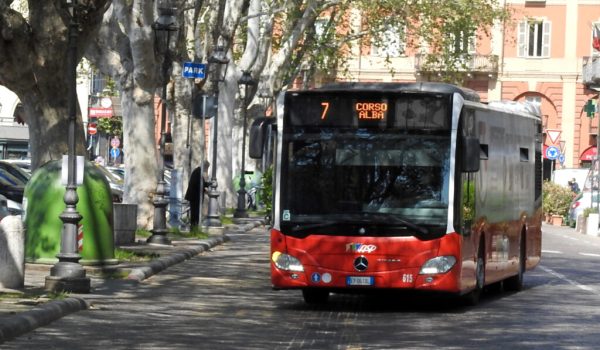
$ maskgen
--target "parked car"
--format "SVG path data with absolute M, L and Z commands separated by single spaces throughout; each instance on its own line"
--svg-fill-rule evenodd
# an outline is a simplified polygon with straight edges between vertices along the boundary
M 0 160 L 0 169 L 2 169 L 9 173 L 16 178 L 20 180 L 25 184 L 28 182 L 31 177 L 31 174 L 25 171 L 25 170 L 14 163 L 6 160 Z
M 123 194 L 123 179 L 122 179 L 114 174 L 105 167 L 101 165 L 96 164 L 96 167 L 103 173 L 109 184 L 112 193 L 113 201 L 118 203 L 122 202 Z
M 600 202 L 600 197 L 597 191 L 583 191 L 576 196 L 573 200 L 569 209 L 568 222 L 569 226 L 575 227 L 577 220 L 578 215 L 582 215 L 585 209 L 592 207 L 597 207 Z M 591 202 L 593 198 L 593 203 Z
M 1 161 L 6 162 L 12 164 L 18 167 L 27 173 L 31 174 L 31 160 L 29 159 L 4 159 Z

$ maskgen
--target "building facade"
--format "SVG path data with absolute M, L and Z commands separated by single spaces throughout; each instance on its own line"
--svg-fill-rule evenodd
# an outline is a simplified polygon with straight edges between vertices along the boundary
M 600 0 L 507 0 L 500 3 L 512 9 L 513 21 L 508 24 L 497 24 L 491 31 L 491 35 L 473 35 L 463 47 L 473 56 L 469 63 L 468 77 L 464 85 L 478 92 L 483 101 L 506 100 L 521 101 L 526 100 L 540 105 L 543 119 L 545 149 L 549 146 L 556 146 L 561 152 L 555 160 L 545 159 L 546 169 L 588 167 L 596 153 L 596 136 L 598 132 L 598 113 L 593 119 L 587 116 L 586 105 L 599 97 L 592 83 L 582 77 L 584 63 L 592 60 L 600 51 L 593 48 L 594 24 L 600 25 Z M 348 79 L 358 81 L 384 81 L 407 82 L 435 80 L 422 64 L 427 54 L 426 49 L 415 50 L 403 47 L 401 40 L 389 40 L 385 48 L 361 45 L 353 50 Z M 391 59 L 391 64 L 386 63 L 387 56 Z M 396 74 L 390 74 L 390 65 Z M 356 15 L 357 20 L 360 24 L 360 16 Z

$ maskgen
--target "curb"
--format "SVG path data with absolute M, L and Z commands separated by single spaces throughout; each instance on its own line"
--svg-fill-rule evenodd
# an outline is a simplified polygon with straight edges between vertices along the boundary
M 7 340 L 9 340 L 29 332 L 37 328 L 48 324 L 58 319 L 75 312 L 87 309 L 90 304 L 82 298 L 76 297 L 70 297 L 63 300 L 58 300 L 45 303 L 31 310 L 19 313 L 11 317 L 4 319 L 0 325 L 0 344 Z
M 215 246 L 230 240 L 224 233 L 222 236 L 210 238 L 202 242 L 198 243 L 198 247 L 183 250 L 158 259 L 152 260 L 148 265 L 138 268 L 132 269 L 127 278 L 127 280 L 133 280 L 139 282 L 151 276 L 164 270 L 169 267 L 182 262 L 195 256 L 202 252 L 206 251 Z

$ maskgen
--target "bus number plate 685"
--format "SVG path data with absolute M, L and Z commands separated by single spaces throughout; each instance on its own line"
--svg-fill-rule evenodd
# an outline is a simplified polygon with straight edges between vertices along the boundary
M 374 285 L 374 277 L 370 276 L 347 276 L 346 281 L 348 286 L 369 286 Z

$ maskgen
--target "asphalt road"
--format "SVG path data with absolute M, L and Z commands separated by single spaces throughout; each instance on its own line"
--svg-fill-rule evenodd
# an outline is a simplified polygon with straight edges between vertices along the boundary
M 93 309 L 73 314 L 2 345 L 2 349 L 350 349 L 596 349 L 600 338 L 600 287 L 598 283 L 600 256 L 600 238 L 584 236 L 569 229 L 544 226 L 543 262 L 537 269 L 526 274 L 524 290 L 518 293 L 489 291 L 477 307 L 464 307 L 450 301 L 400 295 L 333 295 L 326 306 L 306 306 L 299 291 L 271 291 L 268 266 L 268 235 L 264 229 L 256 229 L 245 234 L 231 235 L 231 241 L 208 252 L 172 267 L 136 285 L 113 281 L 97 288 L 92 298 Z

